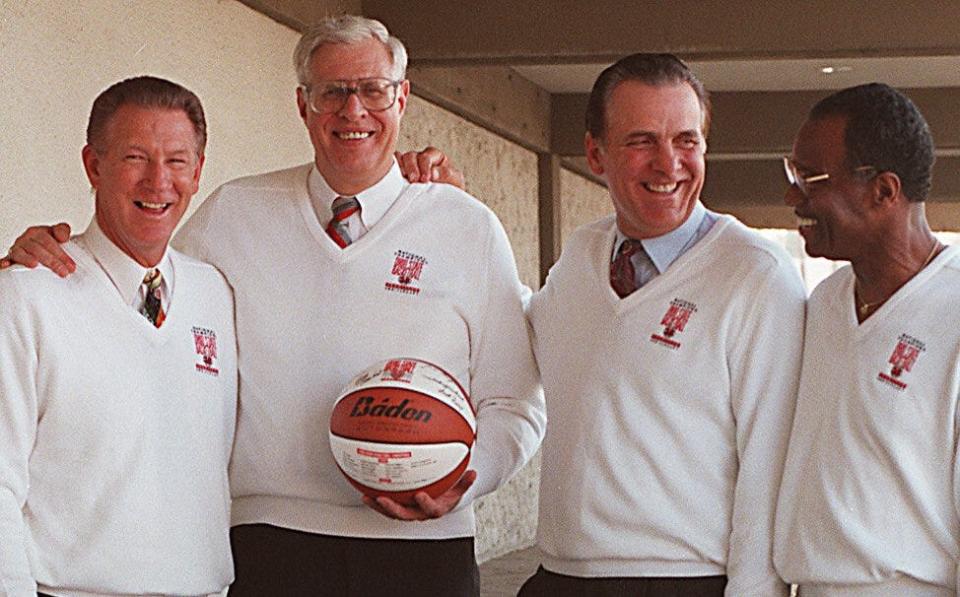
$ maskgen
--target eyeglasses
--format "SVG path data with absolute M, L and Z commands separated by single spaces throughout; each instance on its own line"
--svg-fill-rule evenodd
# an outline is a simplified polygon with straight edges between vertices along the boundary
M 783 157 L 783 164 L 786 177 L 790 185 L 795 185 L 804 196 L 808 196 L 810 191 L 809 184 L 829 180 L 832 176 L 828 173 L 815 174 L 807 176 L 802 176 L 796 166 L 789 157 Z M 878 172 L 874 166 L 861 166 L 851 170 L 852 173 L 859 173 L 871 171 L 876 175 Z
M 307 98 L 307 103 L 312 111 L 319 114 L 325 114 L 339 111 L 346 104 L 351 94 L 356 94 L 364 108 L 370 111 L 384 111 L 395 104 L 398 94 L 398 88 L 402 81 L 395 81 L 384 78 L 364 78 L 355 80 L 321 81 L 311 86 L 301 85 L 300 87 Z

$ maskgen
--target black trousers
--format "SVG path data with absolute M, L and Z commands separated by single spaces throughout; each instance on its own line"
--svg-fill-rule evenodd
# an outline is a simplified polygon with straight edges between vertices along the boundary
M 553 573 L 540 566 L 535 574 L 526 581 L 518 593 L 518 597 L 717 597 L 723 597 L 727 576 L 689 577 L 660 577 L 626 578 L 617 577 L 587 578 L 569 576 Z
M 479 571 L 476 563 L 472 538 L 441 540 L 408 540 L 368 539 L 322 535 L 280 528 L 263 524 L 237 526 L 230 530 L 236 579 L 229 589 L 230 597 L 315 596 L 347 597 L 408 596 L 415 597 L 428 596 L 479 597 Z

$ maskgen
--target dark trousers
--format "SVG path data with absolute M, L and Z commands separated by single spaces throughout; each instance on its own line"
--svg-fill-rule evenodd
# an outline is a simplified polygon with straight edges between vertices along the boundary
M 479 597 L 479 571 L 476 563 L 472 538 L 441 540 L 409 540 L 367 539 L 321 535 L 280 528 L 263 524 L 237 526 L 230 530 L 236 579 L 229 591 L 230 597 L 307 596 L 358 597 L 397 596 Z
M 723 597 L 727 576 L 689 577 L 645 577 L 641 578 L 607 577 L 594 577 L 588 578 L 568 576 L 546 571 L 541 565 L 535 574 L 526 581 L 518 593 L 518 597 L 713 597 Z

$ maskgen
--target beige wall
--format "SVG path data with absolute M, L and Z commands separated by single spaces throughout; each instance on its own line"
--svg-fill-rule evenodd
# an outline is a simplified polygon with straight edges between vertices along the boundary
M 408 105 L 398 146 L 403 150 L 419 150 L 429 145 L 440 147 L 465 174 L 467 190 L 494 210 L 503 222 L 514 250 L 521 278 L 527 285 L 536 288 L 538 265 L 537 162 L 535 154 L 489 132 L 423 99 L 413 97 Z
M 561 193 L 561 238 L 564 243 L 573 230 L 582 225 L 593 221 L 613 212 L 612 203 L 606 188 L 571 171 L 563 169 L 560 177 Z
M 92 199 L 80 159 L 86 121 L 93 98 L 112 82 L 138 74 L 151 74 L 177 81 L 199 94 L 206 109 L 210 136 L 205 170 L 196 203 L 220 183 L 233 177 L 310 160 L 310 145 L 296 111 L 294 96 L 295 81 L 290 56 L 299 35 L 233 0 L 165 0 L 161 2 L 86 0 L 79 2 L 1 0 L 0 5 L 0 144 L 0 253 L 27 224 L 64 220 L 83 228 L 92 214 Z

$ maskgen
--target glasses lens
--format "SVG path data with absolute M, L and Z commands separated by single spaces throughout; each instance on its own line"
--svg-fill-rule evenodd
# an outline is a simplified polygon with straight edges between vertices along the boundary
M 367 79 L 359 82 L 357 92 L 363 104 L 368 110 L 377 111 L 386 109 L 392 106 L 395 101 L 397 88 L 396 84 L 389 80 L 385 79 Z
M 388 79 L 380 78 L 369 78 L 353 82 L 347 81 L 338 81 L 322 82 L 315 85 L 309 93 L 311 106 L 316 113 L 329 113 L 338 111 L 346 104 L 351 94 L 356 93 L 361 103 L 367 110 L 376 111 L 384 110 L 392 106 L 396 100 L 398 84 Z

